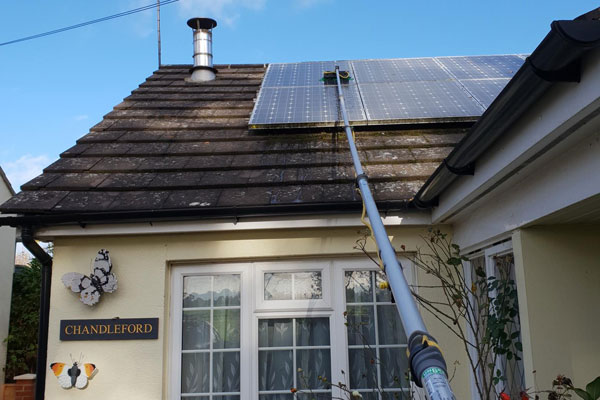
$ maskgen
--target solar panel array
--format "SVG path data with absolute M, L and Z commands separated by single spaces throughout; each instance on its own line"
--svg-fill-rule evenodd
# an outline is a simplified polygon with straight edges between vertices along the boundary
M 341 120 L 336 86 L 323 84 L 323 72 L 334 70 L 336 65 L 342 70 L 349 71 L 352 78 L 348 83 L 343 85 L 343 92 L 350 121 L 355 124 L 376 124 L 413 122 L 419 120 L 443 121 L 477 117 L 485 111 L 524 62 L 524 57 L 518 55 L 451 57 L 311 62 L 278 64 L 269 65 L 250 120 L 250 128 L 330 126 Z

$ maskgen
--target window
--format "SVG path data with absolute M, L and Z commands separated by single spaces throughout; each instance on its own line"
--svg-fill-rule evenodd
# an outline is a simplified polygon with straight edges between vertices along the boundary
M 408 364 L 406 354 L 407 340 L 395 305 L 392 301 L 390 290 L 379 288 L 379 282 L 384 281 L 383 274 L 377 271 L 359 271 L 346 271 L 344 282 L 347 311 L 347 329 L 350 389 L 359 391 L 365 398 L 376 399 L 380 397 L 387 398 L 393 393 L 402 391 L 402 387 L 408 390 L 409 384 L 405 374 Z
M 309 263 L 303 262 L 285 262 L 255 263 L 255 287 L 256 309 L 261 310 L 304 309 L 331 309 L 331 300 L 330 279 L 331 261 L 314 261 Z
M 514 259 L 511 242 L 507 241 L 470 255 L 468 269 L 465 274 L 467 287 L 477 280 L 477 271 L 484 274 L 486 279 L 496 279 L 507 282 L 508 288 L 516 294 Z M 485 364 L 494 365 L 494 371 L 498 371 L 507 379 L 499 382 L 495 386 L 496 393 L 504 392 L 512 397 L 519 398 L 521 391 L 525 390 L 524 370 L 521 351 L 511 345 L 511 353 L 509 357 L 505 354 L 494 356 L 490 354 Z M 471 303 L 473 312 L 478 313 L 478 304 L 483 304 L 494 308 L 493 301 L 497 296 L 497 289 L 492 289 L 488 292 L 490 300 L 477 300 L 475 296 L 471 295 Z M 508 336 L 520 331 L 519 316 L 517 312 L 505 328 Z M 477 325 L 476 332 L 469 331 L 469 340 L 478 343 L 485 334 L 485 328 L 482 323 Z M 477 358 L 476 349 L 470 348 L 471 358 Z M 475 397 L 477 392 L 473 382 L 472 391 Z M 481 375 L 484 371 L 480 369 L 476 372 Z M 514 339 L 520 342 L 520 334 Z M 518 308 L 518 302 L 514 302 Z
M 313 318 L 259 319 L 258 326 L 258 351 L 259 399 L 265 400 L 293 398 L 289 388 L 299 388 L 301 392 L 310 392 L 312 397 L 320 397 L 331 398 L 331 390 L 319 377 L 331 377 L 331 369 L 330 321 L 328 317 L 311 317 Z
M 233 264 L 173 267 L 172 280 L 170 383 L 170 399 L 215 400 L 289 400 L 330 399 L 343 395 L 338 389 L 330 387 L 323 378 L 330 382 L 344 382 L 350 389 L 360 391 L 365 399 L 383 400 L 409 388 L 405 378 L 406 362 L 406 340 L 390 291 L 377 287 L 383 276 L 369 260 L 347 259 Z M 407 260 L 402 261 L 406 272 L 412 272 Z M 290 388 L 298 389 L 295 395 Z

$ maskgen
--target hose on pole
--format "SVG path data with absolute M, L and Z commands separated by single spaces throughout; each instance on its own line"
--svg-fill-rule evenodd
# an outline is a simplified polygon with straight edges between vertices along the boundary
M 353 131 L 349 124 L 341 82 L 339 66 L 335 66 L 335 74 L 340 108 L 342 116 L 356 175 L 356 181 L 370 224 L 370 228 L 375 239 L 379 256 L 382 261 L 384 271 L 387 275 L 390 288 L 406 334 L 409 338 L 407 350 L 412 378 L 419 387 L 424 387 L 429 400 L 456 400 L 448 382 L 447 367 L 440 348 L 434 338 L 428 333 L 399 263 L 384 226 L 375 202 L 368 184 L 368 178 L 362 167 L 354 139 Z M 347 79 L 346 73 L 342 76 Z

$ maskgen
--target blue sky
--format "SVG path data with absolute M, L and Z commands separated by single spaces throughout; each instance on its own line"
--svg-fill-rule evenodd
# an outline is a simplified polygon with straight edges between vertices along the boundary
M 209 15 L 220 23 L 214 32 L 214 63 L 258 63 L 320 60 L 523 53 L 531 52 L 548 32 L 550 21 L 557 19 L 571 19 L 598 6 L 594 1 L 479 1 L 333 0 L 182 0 L 161 8 L 163 44 L 163 64 L 192 63 L 192 33 L 184 22 L 191 17 Z M 0 163 L 16 189 L 52 162 L 143 81 L 157 68 L 155 20 L 157 16 L 153 10 L 39 39 L 0 47 Z M 88 0 L 26 1 L 4 2 L 0 20 L 0 43 L 97 18 L 153 3 L 153 0 Z

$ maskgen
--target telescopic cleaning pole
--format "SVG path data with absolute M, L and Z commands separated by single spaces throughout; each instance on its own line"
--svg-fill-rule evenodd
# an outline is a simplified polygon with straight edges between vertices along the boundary
M 396 253 L 390 242 L 368 184 L 368 178 L 362 167 L 347 115 L 340 76 L 339 66 L 336 66 L 335 71 L 340 108 L 356 174 L 356 184 L 360 192 L 383 265 L 384 272 L 386 273 L 389 285 L 394 297 L 396 306 L 401 318 L 405 333 L 409 337 L 407 350 L 412 377 L 417 385 L 425 388 L 428 399 L 433 400 L 451 400 L 455 399 L 448 382 L 446 365 L 439 346 L 427 331 L 410 289 L 403 274 L 401 266 L 396 257 Z

